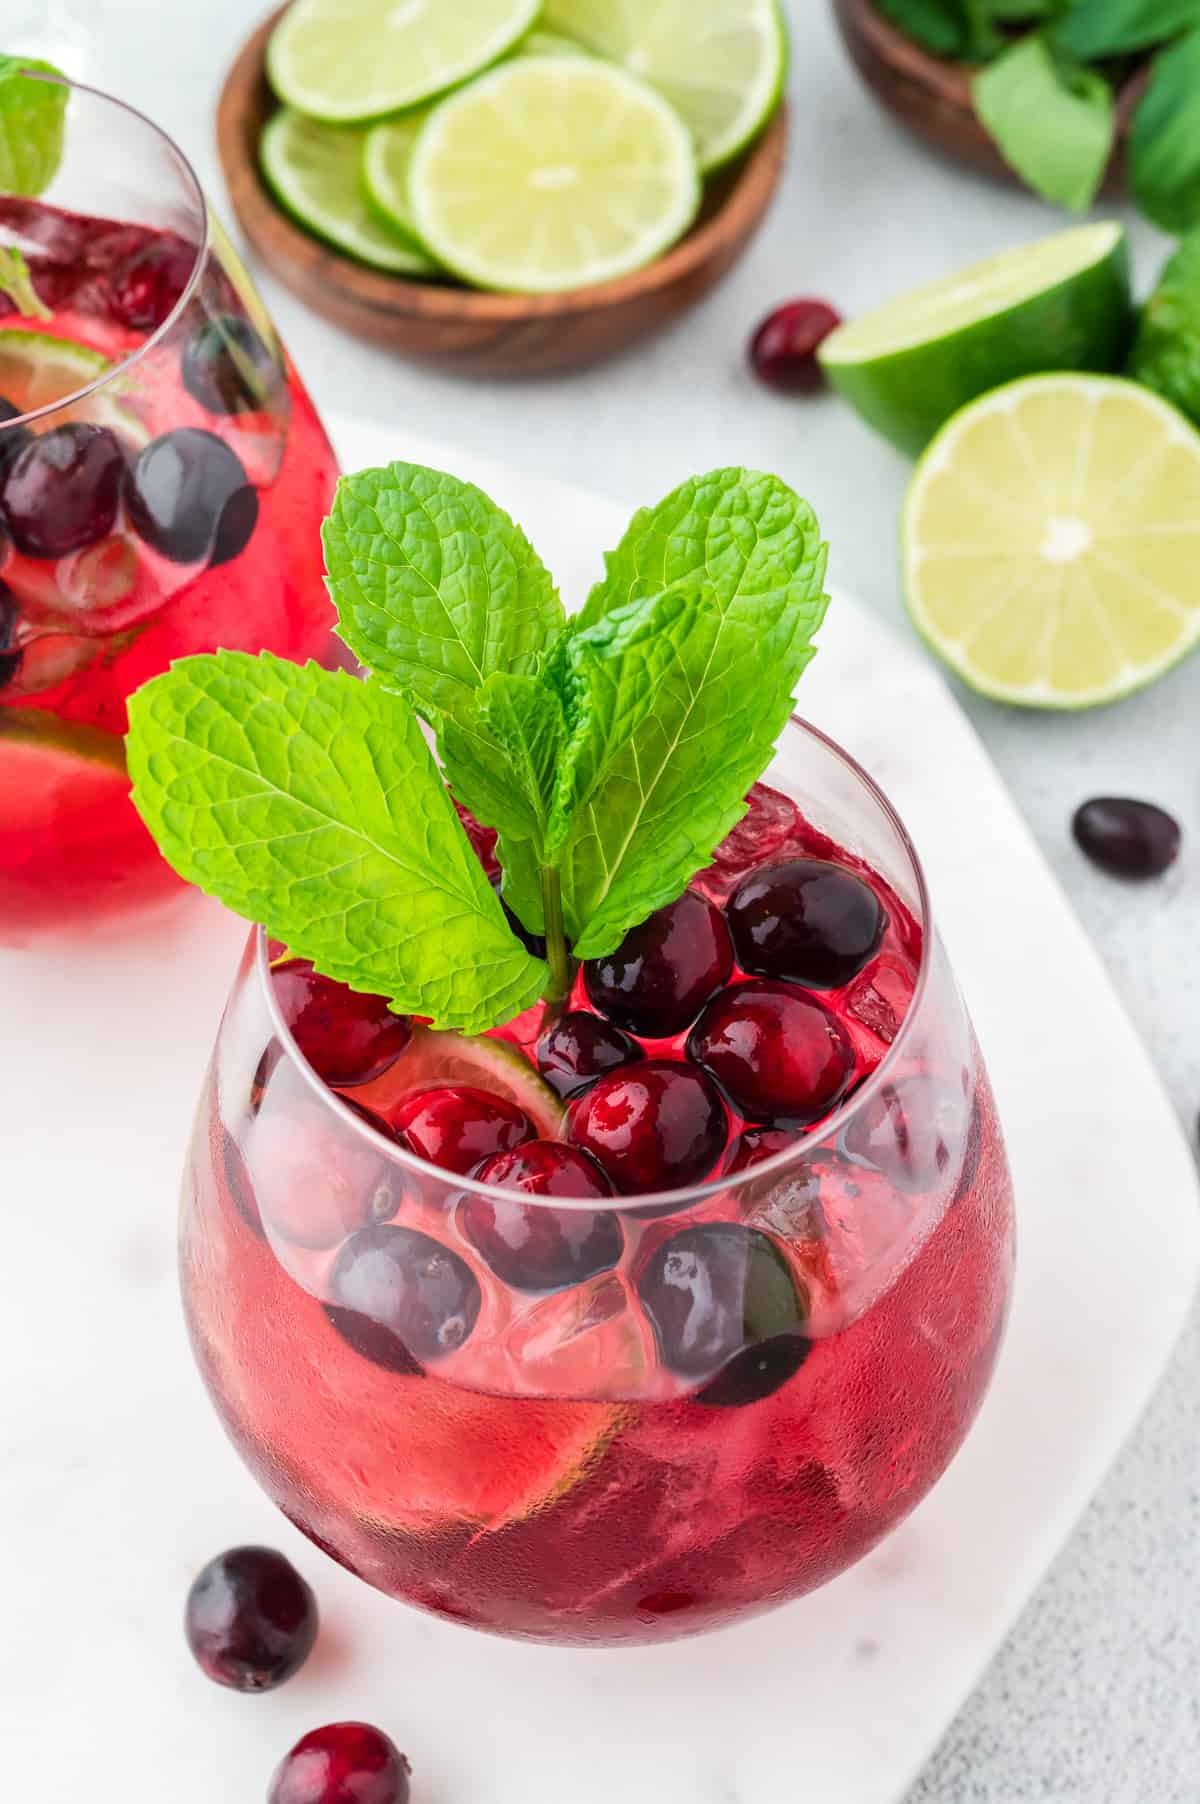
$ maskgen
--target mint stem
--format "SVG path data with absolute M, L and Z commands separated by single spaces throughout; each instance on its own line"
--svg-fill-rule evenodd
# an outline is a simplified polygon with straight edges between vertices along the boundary
M 574 979 L 574 969 L 565 934 L 560 873 L 555 866 L 542 866 L 540 875 L 544 917 L 544 933 L 546 941 L 546 956 L 550 972 L 550 981 L 545 992 L 545 1000 L 552 1008 L 561 1007 L 569 995 Z
M 42 302 L 36 291 L 25 258 L 16 247 L 0 247 L 0 292 L 9 298 L 21 316 L 48 321 L 53 317 L 51 310 Z

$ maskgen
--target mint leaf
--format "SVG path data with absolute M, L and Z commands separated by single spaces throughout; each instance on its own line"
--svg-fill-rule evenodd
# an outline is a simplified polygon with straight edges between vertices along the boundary
M 1138 203 L 1153 221 L 1169 232 L 1183 233 L 1200 222 L 1200 30 L 1194 30 L 1156 58 L 1152 67 L 1149 84 L 1134 114 L 1129 147 L 1130 177 Z
M 1086 211 L 1094 198 L 1111 154 L 1115 121 L 1115 106 L 1112 88 L 1099 73 L 1055 57 L 1044 36 L 1031 35 L 1019 41 L 973 78 L 972 91 L 976 110 L 1007 163 L 1043 198 L 1074 211 Z
M 966 17 L 962 0 L 878 0 L 879 10 L 888 20 L 914 42 L 942 57 L 957 57 L 965 54 L 968 42 Z
M 398 1012 L 430 1016 L 437 1026 L 472 1033 L 494 1027 L 532 1004 L 544 987 L 548 969 L 527 954 L 507 925 L 499 902 L 476 860 L 411 707 L 382 686 L 272 657 L 223 652 L 181 660 L 130 697 L 129 765 L 135 803 L 166 857 L 180 874 L 287 943 L 291 950 L 353 988 L 387 996 Z
M 69 88 L 60 71 L 50 63 L 36 59 L 0 55 L 0 190 L 27 196 L 40 195 L 53 179 L 61 161 Z M 30 79 L 39 75 L 57 78 L 52 80 Z
M 1082 60 L 1093 60 L 1123 54 L 1167 42 L 1181 31 L 1200 24 L 1200 0 L 1073 0 L 1055 34 L 1057 43 L 1071 55 Z
M 457 478 L 414 465 L 399 462 L 340 480 L 323 536 L 330 591 L 340 613 L 340 635 L 361 661 L 391 687 L 401 690 L 428 720 L 444 715 L 469 722 L 477 689 L 494 673 L 528 674 L 563 625 L 563 609 L 551 578 L 519 527 L 479 489 Z
M 42 302 L 35 289 L 25 258 L 16 247 L 0 247 L 0 293 L 8 298 L 22 317 L 39 319 L 45 321 L 53 317 L 50 309 Z
M 580 686 L 579 727 L 572 740 L 572 771 L 562 781 L 574 786 L 577 798 L 561 863 L 564 921 L 580 960 L 613 951 L 628 929 L 677 896 L 745 812 L 745 794 L 766 767 L 792 708 L 792 691 L 811 654 L 808 623 L 813 609 L 781 595 L 773 602 L 760 600 L 751 616 L 720 604 L 707 586 L 695 581 L 613 610 L 566 642 L 571 664 Z M 819 571 L 812 586 L 819 596 Z

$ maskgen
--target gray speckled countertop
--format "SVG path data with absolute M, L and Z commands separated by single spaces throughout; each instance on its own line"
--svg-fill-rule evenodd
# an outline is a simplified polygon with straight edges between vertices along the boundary
M 823 0 L 789 0 L 796 45 L 792 83 L 795 136 L 786 187 L 761 238 L 725 286 L 681 325 L 616 364 L 566 381 L 520 386 L 456 384 L 337 338 L 271 280 L 262 282 L 267 300 L 319 402 L 473 446 L 626 498 L 651 499 L 693 469 L 736 460 L 777 468 L 814 500 L 833 545 L 832 575 L 907 632 L 896 580 L 896 518 L 908 467 L 832 398 L 800 405 L 761 392 L 746 374 L 742 349 L 749 330 L 776 300 L 810 291 L 851 312 L 966 259 L 1054 228 L 1058 218 L 1033 199 L 943 167 L 903 137 L 861 91 L 839 48 Z M 1007 1645 L 911 1795 L 910 1804 L 1193 1804 L 1200 1793 L 1200 1435 L 1200 1323 L 1195 1318 L 1160 1393 L 1131 1444 Z M 1191 1134 L 1200 1102 L 1200 655 L 1150 690 L 1116 708 L 1078 717 L 1022 715 L 964 695 L 963 701 L 1110 968 Z M 247 26 L 245 0 L 185 0 L 169 14 L 140 0 L 95 0 L 78 11 L 94 27 L 87 74 L 164 122 L 220 193 L 210 122 L 220 75 Z M 1069 814 L 1089 794 L 1116 791 L 1151 796 L 1177 812 L 1188 836 L 1184 860 L 1165 884 L 1140 891 L 1119 887 L 1087 866 L 1069 839 Z M 1165 241 L 1139 225 L 1133 237 L 1143 283 L 1161 260 Z M 1129 1198 L 1129 1282 L 1137 1283 L 1138 1198 Z

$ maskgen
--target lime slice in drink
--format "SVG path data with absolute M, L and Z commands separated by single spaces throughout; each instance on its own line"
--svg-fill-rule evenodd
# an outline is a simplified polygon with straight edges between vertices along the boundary
M 538 0 L 295 0 L 269 39 L 267 66 L 271 85 L 282 101 L 317 119 L 332 123 L 364 122 L 416 106 L 466 80 L 510 50 L 531 27 L 540 9 Z
M 1066 373 L 1028 378 L 990 393 L 958 413 L 929 446 L 914 475 L 902 521 L 902 556 L 908 604 L 917 627 L 942 658 L 972 687 L 994 699 L 1032 707 L 1079 709 L 1119 699 L 1158 677 L 1200 641 L 1200 436 L 1177 410 L 1149 391 L 1126 380 Z
M 448 269 L 483 288 L 519 292 L 561 292 L 616 278 L 653 261 L 682 235 L 694 218 L 700 201 L 700 183 L 690 134 L 676 113 L 655 91 L 623 71 L 598 60 L 574 55 L 513 58 L 440 103 L 432 112 L 412 152 L 408 187 L 419 238 Z
M 368 205 L 361 176 L 365 131 L 323 125 L 285 107 L 273 116 L 264 129 L 260 144 L 260 161 L 264 175 L 282 205 L 310 232 L 372 267 L 411 277 L 428 276 L 435 268 L 411 240 L 377 218 Z
M 410 245 L 415 253 L 424 255 L 416 235 L 409 196 L 409 170 L 413 148 L 428 114 L 424 109 L 419 109 L 396 120 L 379 123 L 367 132 L 363 151 L 362 174 L 367 201 L 387 226 Z
M 833 331 L 817 353 L 828 379 L 861 416 L 900 449 L 915 455 L 958 408 L 1000 384 L 1044 370 L 1114 371 L 1123 365 L 1132 324 L 1129 261 L 1123 228 L 1114 222 L 1071 229 L 1002 253 L 904 295 Z
M 758 133 L 780 100 L 786 73 L 787 43 L 777 0 L 709 0 L 701 7 L 693 0 L 637 0 L 637 4 L 618 4 L 613 0 L 547 0 L 543 16 L 545 25 L 564 32 L 655 86 L 676 108 L 694 134 L 701 166 L 706 172 L 734 158 Z
M 89 347 L 44 333 L 18 328 L 0 329 L 0 393 L 22 412 L 32 412 L 65 399 L 109 374 L 113 366 L 108 358 Z M 149 434 L 139 417 L 120 398 L 115 382 L 54 415 L 46 424 L 58 424 L 69 418 L 112 427 L 140 446 L 148 442 Z M 128 392 L 132 391 L 136 380 L 131 377 Z
M 454 1032 L 417 1028 L 406 1048 L 383 1076 L 355 1093 L 384 1115 L 405 1097 L 426 1089 L 463 1085 L 486 1091 L 518 1105 L 535 1125 L 539 1138 L 554 1138 L 562 1133 L 565 1111 L 559 1098 L 515 1045 L 495 1038 L 462 1036 Z

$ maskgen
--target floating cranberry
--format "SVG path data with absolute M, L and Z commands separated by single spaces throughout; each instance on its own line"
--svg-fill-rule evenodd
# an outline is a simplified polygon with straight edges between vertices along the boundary
M 330 1280 L 332 1301 L 326 1306 L 326 1314 L 341 1336 L 364 1357 L 389 1370 L 411 1375 L 429 1362 L 456 1350 L 469 1338 L 478 1316 L 482 1296 L 476 1279 L 464 1261 L 432 1238 L 414 1230 L 388 1224 L 363 1228 L 345 1243 L 334 1265 Z
M 21 419 L 22 409 L 0 395 L 0 480 L 9 466 L 16 458 L 34 439 L 34 434 L 28 426 L 7 424 Z
M 16 677 L 22 661 L 22 652 L 14 648 L 19 614 L 17 599 L 11 587 L 0 578 L 0 690 Z
M 387 1071 L 409 1044 L 412 1030 L 408 1018 L 391 1013 L 385 998 L 357 992 L 317 972 L 308 960 L 294 959 L 272 968 L 271 982 L 281 1013 L 303 1055 L 325 1083 L 338 1088 L 367 1084 Z
M 185 1613 L 185 1631 L 190 1649 L 205 1674 L 216 1683 L 245 1693 L 272 1690 L 295 1674 L 310 1654 L 318 1633 L 318 1605 L 310 1588 L 284 1555 L 263 1546 L 244 1546 L 225 1552 L 205 1566 L 190 1588 Z
M 1180 825 L 1170 814 L 1155 804 L 1128 798 L 1097 797 L 1081 805 L 1073 819 L 1074 838 L 1091 862 L 1113 875 L 1140 881 L 1160 876 L 1177 860 L 1182 840 Z
M 484 1160 L 510 1150 L 535 1137 L 534 1125 L 517 1105 L 494 1094 L 468 1086 L 446 1086 L 416 1093 L 390 1112 L 389 1119 L 400 1143 L 415 1155 L 447 1171 L 466 1176 Z
M 569 1138 L 596 1158 L 618 1190 L 626 1194 L 646 1194 L 699 1181 L 710 1173 L 725 1144 L 728 1129 L 726 1114 L 716 1089 L 702 1073 L 682 1063 L 666 1059 L 652 1059 L 602 1077 L 571 1109 Z
M 236 315 L 224 315 L 203 322 L 191 335 L 181 360 L 181 375 L 186 390 L 210 413 L 224 416 L 260 411 L 270 405 L 282 386 L 283 373 L 277 356 L 249 321 Z
M 139 535 L 165 558 L 181 564 L 204 562 L 216 566 L 235 558 L 246 546 L 257 522 L 258 498 L 236 453 L 216 435 L 200 428 L 179 428 L 161 435 L 142 450 L 126 482 L 126 497 L 130 518 Z
M 113 316 L 133 331 L 151 332 L 163 324 L 174 310 L 189 282 L 197 259 L 197 249 L 179 240 L 155 235 L 138 246 L 112 269 L 108 283 L 108 306 Z
M 879 949 L 888 919 L 873 888 L 862 877 L 838 865 L 820 859 L 794 859 L 749 874 L 727 904 L 727 916 L 739 962 L 744 969 L 823 990 L 839 988 L 852 981 Z
M 632 1038 L 602 1018 L 585 1010 L 571 1010 L 560 1016 L 542 1035 L 537 1044 L 537 1060 L 542 1075 L 561 1098 L 575 1098 L 599 1077 L 612 1070 L 642 1059 L 643 1051 Z
M 816 354 L 819 346 L 841 322 L 840 315 L 824 301 L 804 297 L 781 305 L 761 323 L 750 344 L 750 361 L 755 374 L 766 385 L 782 393 L 810 393 L 818 391 L 824 384 L 824 377 Z
M 754 978 L 732 985 L 708 1005 L 689 1038 L 689 1055 L 711 1075 L 747 1121 L 804 1127 L 826 1115 L 845 1094 L 854 1072 L 854 1048 L 835 1016 L 807 993 L 780 982 Z
M 0 483 L 0 508 L 17 549 L 32 558 L 57 558 L 105 537 L 111 531 L 117 514 L 126 462 L 119 440 L 110 429 L 73 420 L 33 437 L 9 464 Z
M 498 1278 L 515 1289 L 537 1293 L 567 1288 L 615 1267 L 623 1251 L 623 1235 L 617 1215 L 613 1211 L 556 1210 L 543 1204 L 523 1205 L 509 1200 L 472 1194 L 464 1198 L 459 1217 L 465 1235 Z M 612 1185 L 588 1153 L 558 1141 L 534 1141 L 485 1162 L 476 1175 L 480 1182 L 539 1196 L 597 1200 L 612 1196 Z
M 641 925 L 631 930 L 612 954 L 584 963 L 585 988 L 593 1005 L 621 1027 L 649 1038 L 665 1038 L 686 1030 L 704 1005 L 728 980 L 734 963 L 730 938 L 721 912 L 702 895 L 689 891 L 674 902 L 656 911 Z
M 411 1766 L 388 1736 L 372 1726 L 355 1722 L 330 1724 L 305 1735 L 285 1757 L 273 1775 L 267 1804 L 409 1804 Z

